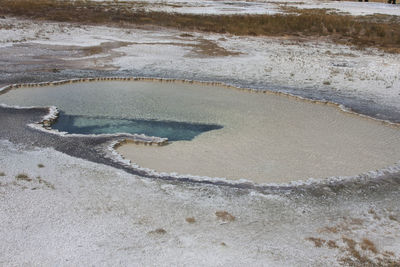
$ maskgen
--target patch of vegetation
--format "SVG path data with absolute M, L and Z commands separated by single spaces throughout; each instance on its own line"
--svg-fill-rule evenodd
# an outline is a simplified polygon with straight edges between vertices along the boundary
M 380 216 L 379 217 L 375 210 L 371 208 L 368 212 L 369 214 L 373 215 L 373 218 L 377 220 L 380 220 L 381 219 Z
M 398 28 L 398 19 L 391 17 L 358 17 L 333 13 L 328 10 L 315 9 L 307 10 L 295 10 L 291 13 L 271 15 L 205 15 L 144 11 L 141 7 L 139 2 L 111 2 L 99 4 L 98 2 L 90 1 L 24 0 L 0 0 L 0 15 L 9 15 L 35 19 L 43 19 L 57 21 L 104 24 L 113 24 L 123 27 L 129 25 L 153 25 L 174 28 L 185 31 L 198 31 L 218 33 L 228 33 L 236 35 L 265 36 L 290 36 L 308 39 L 312 37 L 325 37 L 337 43 L 354 45 L 360 47 L 376 47 L 386 51 L 400 53 L 400 32 Z
M 184 34 L 180 34 L 180 37 L 186 38 L 189 37 L 195 37 L 191 34 L 187 33 L 182 33 Z
M 329 226 L 325 227 L 322 230 L 321 228 L 321 232 L 336 233 L 334 234 L 339 233 L 340 229 L 340 227 L 338 226 L 327 227 Z
M 342 265 L 347 266 L 400 266 L 400 259 L 396 257 L 394 253 L 390 251 L 385 251 L 380 253 L 373 242 L 367 238 L 363 238 L 362 240 L 358 242 L 350 237 L 343 236 L 340 240 L 325 240 L 321 238 L 317 237 L 309 237 L 305 239 L 312 242 L 313 242 L 315 247 L 320 248 L 326 247 L 330 249 L 336 249 L 342 253 L 342 254 L 338 260 Z
M 387 217 L 391 220 L 398 222 L 400 222 L 400 220 L 396 217 L 394 215 L 390 215 Z
M 38 164 L 38 166 L 37 164 L 38 168 L 42 168 L 46 167 L 42 164 Z
M 218 46 L 215 42 L 208 40 L 202 39 L 198 39 L 199 44 L 193 47 L 193 51 L 199 55 L 206 56 L 232 56 L 239 55 L 240 53 L 227 50 L 225 48 Z
M 321 247 L 326 243 L 326 240 L 320 239 L 322 238 L 309 237 L 305 239 L 312 242 L 313 242 L 315 246 L 316 247 L 320 248 Z
M 334 249 L 335 248 L 339 248 L 339 247 L 334 240 L 329 240 L 326 244 L 329 248 Z
M 357 242 L 350 238 L 344 237 L 342 238 L 343 242 L 347 245 L 347 251 L 350 253 L 353 258 L 363 263 L 370 263 L 368 260 L 361 256 L 360 252 L 356 249 Z
M 186 217 L 186 222 L 187 222 L 191 224 L 195 223 L 196 221 L 194 217 L 188 217 L 187 219 Z
M 218 211 L 214 214 L 218 217 L 217 218 L 223 221 L 230 222 L 235 221 L 235 216 L 234 216 L 229 213 L 225 211 Z
M 149 232 L 149 234 L 158 234 L 162 235 L 167 233 L 167 232 L 166 230 L 162 228 L 159 228 L 155 230 Z
M 3 172 L 0 172 L 0 176 L 5 176 L 7 175 Z
M 26 174 L 22 173 L 21 173 L 17 175 L 16 178 L 18 180 L 28 181 L 29 182 L 33 180 Z
M 370 240 L 366 238 L 364 238 L 361 243 L 361 248 L 364 250 L 368 250 L 374 253 L 375 254 L 379 253 L 378 252 L 378 251 L 374 243 Z
M 47 181 L 43 179 L 39 176 L 38 175 L 37 179 L 40 184 L 43 184 L 47 187 L 51 189 L 55 190 L 55 189 L 54 185 Z

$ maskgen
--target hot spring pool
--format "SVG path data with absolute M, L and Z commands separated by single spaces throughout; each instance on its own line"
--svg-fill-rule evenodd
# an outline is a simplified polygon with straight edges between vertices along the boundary
M 123 145 L 117 151 L 140 166 L 163 172 L 174 172 L 185 174 L 233 179 L 243 178 L 261 183 L 270 182 L 285 182 L 313 177 L 320 178 L 335 176 L 352 176 L 368 171 L 383 168 L 396 163 L 400 160 L 400 128 L 344 112 L 333 106 L 317 104 L 290 97 L 271 94 L 253 93 L 217 86 L 184 83 L 140 81 L 101 81 L 103 82 L 71 83 L 56 86 L 34 87 L 25 87 L 11 90 L 0 96 L 0 103 L 23 106 L 57 106 L 61 111 L 59 120 L 52 128 L 73 133 L 93 134 L 125 132 L 143 134 L 151 136 L 168 137 L 171 142 L 165 146 L 148 146 L 132 144 Z

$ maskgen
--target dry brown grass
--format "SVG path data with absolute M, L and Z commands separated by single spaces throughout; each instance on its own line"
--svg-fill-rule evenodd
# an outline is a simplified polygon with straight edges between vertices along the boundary
M 186 38 L 189 37 L 189 38 L 194 37 L 192 34 L 186 33 L 182 33 L 184 34 L 180 34 L 180 37 Z
M 312 242 L 313 242 L 315 246 L 316 247 L 320 248 L 321 247 L 326 243 L 326 240 L 320 239 L 322 238 L 309 237 L 305 239 Z
M 28 181 L 29 182 L 33 180 L 26 174 L 22 173 L 21 173 L 17 175 L 16 178 L 18 180 Z
M 166 230 L 162 228 L 159 228 L 155 230 L 149 232 L 149 234 L 157 234 L 162 235 L 167 233 L 167 232 Z
M 330 240 L 326 243 L 327 245 L 330 249 L 335 249 L 339 248 L 339 247 L 335 241 L 334 240 Z
M 222 57 L 239 55 L 240 53 L 232 51 L 226 50 L 225 48 L 218 46 L 218 44 L 212 41 L 203 39 L 198 39 L 198 43 L 197 45 L 193 47 L 193 52 L 197 54 L 199 56 L 209 56 L 213 57 L 218 56 Z
M 393 215 L 390 215 L 387 217 L 391 220 L 398 222 L 400 222 L 400 221 L 397 217 Z
M 366 238 L 364 238 L 361 243 L 361 245 L 360 245 L 363 250 L 368 250 L 374 253 L 375 254 L 379 253 L 378 252 L 378 251 L 374 243 L 370 240 Z
M 390 251 L 386 251 L 380 252 L 377 248 L 375 244 L 368 238 L 364 238 L 358 241 L 354 239 L 350 236 L 342 236 L 341 238 L 330 240 L 326 240 L 319 237 L 309 237 L 305 239 L 312 242 L 316 248 L 327 248 L 336 250 L 339 254 L 338 262 L 344 266 L 354 266 L 358 267 L 371 266 L 400 267 L 400 260 L 398 256 L 394 253 Z
M 352 252 L 353 257 L 355 254 L 357 258 L 358 257 L 359 257 L 358 251 L 357 253 L 356 251 L 356 247 L 357 243 L 356 241 L 352 239 L 347 237 L 343 237 L 342 239 L 345 244 L 347 244 L 347 245 Z
M 49 182 L 43 179 L 39 176 L 38 175 L 37 179 L 39 183 L 39 184 L 43 184 L 47 187 L 51 189 L 55 190 L 55 186 Z
M 340 226 L 338 225 L 336 226 L 328 227 L 328 226 L 321 229 L 320 231 L 321 233 L 325 232 L 330 233 L 335 233 L 335 234 L 340 232 L 341 230 Z
M 342 262 L 350 265 L 356 265 L 354 264 L 358 261 L 365 263 L 365 259 L 364 259 L 356 248 L 357 242 L 350 238 L 344 237 L 342 239 L 345 244 L 347 244 L 347 252 L 349 252 L 351 257 L 344 257 L 342 260 Z
M 236 220 L 235 216 L 234 216 L 229 213 L 225 211 L 217 211 L 215 214 L 217 217 L 219 219 L 226 222 L 231 222 Z
M 240 35 L 267 36 L 298 36 L 306 38 L 315 37 L 325 37 L 338 43 L 355 45 L 359 47 L 376 47 L 391 52 L 400 52 L 400 32 L 398 28 L 398 20 L 378 17 L 365 18 L 329 13 L 325 10 L 305 10 L 297 11 L 293 14 L 281 15 L 203 15 L 181 14 L 161 12 L 148 12 L 138 9 L 139 2 L 128 2 L 100 4 L 98 2 L 86 1 L 29 0 L 0 0 L 0 15 L 9 15 L 37 19 L 43 19 L 57 21 L 103 24 L 112 24 L 121 26 L 133 24 L 138 25 L 153 25 L 174 28 L 187 31 L 199 31 Z
M 194 217 L 188 217 L 187 219 L 186 217 L 186 222 L 187 222 L 191 224 L 195 223 L 196 221 Z
M 347 237 L 342 238 L 343 242 L 347 245 L 346 252 L 350 255 L 341 259 L 342 263 L 343 263 L 350 266 L 387 266 L 385 265 L 377 265 L 376 260 L 375 262 L 372 258 L 362 254 L 360 252 L 357 248 L 357 243 L 356 241 L 352 239 Z M 372 242 L 367 239 L 363 239 L 363 240 L 360 245 L 363 250 L 363 244 L 365 247 L 364 251 L 366 249 L 370 250 L 371 246 L 377 251 L 375 246 Z M 388 259 L 382 259 L 381 258 L 382 264 L 384 260 L 390 260 Z
M 356 225 L 360 226 L 363 225 L 364 221 L 363 219 L 357 218 L 351 218 L 350 223 L 352 225 Z

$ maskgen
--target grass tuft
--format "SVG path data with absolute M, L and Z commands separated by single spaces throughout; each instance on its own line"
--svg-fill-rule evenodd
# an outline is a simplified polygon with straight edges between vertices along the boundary
M 162 235 L 167 233 L 167 232 L 166 230 L 162 228 L 159 228 L 155 230 L 149 232 L 149 234 L 158 234 Z
M 395 221 L 400 222 L 400 221 L 397 217 L 393 215 L 389 215 L 388 218 L 391 220 Z
M 188 217 L 187 219 L 186 217 L 186 222 L 187 222 L 191 224 L 195 223 L 196 221 L 194 217 Z
M 321 247 L 326 243 L 326 241 L 320 238 L 311 237 L 307 237 L 309 238 L 306 238 L 306 240 L 313 242 L 315 246 L 316 247 L 320 248 Z
M 346 251 L 349 253 L 351 257 L 346 257 L 342 259 L 342 262 L 351 266 L 373 266 L 373 261 L 369 258 L 359 252 L 356 247 L 357 246 L 357 242 L 356 241 L 352 239 L 347 237 L 342 237 L 343 242 L 347 245 Z
M 378 251 L 374 243 L 368 239 L 366 238 L 364 238 L 361 243 L 361 248 L 364 250 L 368 250 L 374 253 L 375 254 L 379 253 L 378 252 Z
M 218 217 L 217 218 L 223 221 L 227 221 L 231 222 L 236 220 L 235 216 L 234 216 L 229 213 L 225 211 L 218 211 L 214 214 Z
M 328 247 L 332 249 L 336 249 L 339 248 L 339 247 L 334 240 L 330 240 L 326 243 Z
M 26 174 L 22 173 L 21 173 L 17 175 L 16 178 L 18 180 L 22 180 L 27 181 L 29 182 L 33 180 Z
M 38 175 L 37 179 L 39 183 L 39 184 L 43 184 L 47 187 L 53 190 L 55 190 L 55 186 L 49 182 L 43 179 L 39 176 Z
M 331 82 L 329 81 L 324 81 L 323 84 L 326 85 L 331 85 Z

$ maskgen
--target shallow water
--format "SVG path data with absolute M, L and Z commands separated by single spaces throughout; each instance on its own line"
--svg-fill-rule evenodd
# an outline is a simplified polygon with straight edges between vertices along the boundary
M 244 178 L 258 182 L 284 182 L 312 177 L 316 178 L 343 175 L 354 175 L 367 171 L 382 168 L 396 163 L 400 158 L 400 131 L 397 127 L 388 126 L 376 121 L 345 113 L 335 107 L 311 103 L 283 96 L 245 92 L 222 87 L 176 83 L 141 82 L 114 82 L 103 82 L 81 83 L 35 88 L 20 88 L 0 96 L 0 102 L 15 105 L 55 105 L 73 119 L 74 123 L 69 123 L 60 116 L 60 123 L 64 123 L 71 128 L 78 120 L 78 128 L 87 127 L 99 132 L 115 128 L 119 131 L 127 128 L 143 130 L 142 127 L 132 127 L 132 122 L 145 122 L 156 136 L 164 137 L 167 126 L 162 122 L 172 122 L 178 125 L 219 125 L 223 127 L 192 133 L 193 141 L 177 141 L 162 147 L 156 147 L 128 144 L 121 147 L 118 151 L 139 165 L 160 171 L 236 179 Z M 174 138 L 181 132 L 178 127 L 168 132 L 171 140 L 192 140 L 181 138 Z M 149 122 L 162 123 L 157 126 Z

